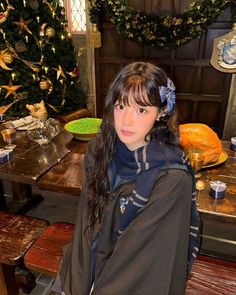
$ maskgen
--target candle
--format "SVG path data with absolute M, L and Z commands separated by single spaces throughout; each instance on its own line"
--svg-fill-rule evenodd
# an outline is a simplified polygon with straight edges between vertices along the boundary
M 23 0 L 23 4 L 25 8 L 26 6 L 26 0 Z
M 13 73 L 11 75 L 12 80 L 14 80 L 16 75 L 17 74 Z
M 35 74 L 32 74 L 33 80 L 37 79 L 36 78 Z
M 64 40 L 65 38 L 65 36 L 63 35 L 61 35 L 61 39 Z
M 3 39 L 6 39 L 6 35 L 4 31 L 3 34 Z
M 26 42 L 27 44 L 28 42 L 28 36 L 27 35 L 25 36 Z
M 54 53 L 55 53 L 56 50 L 55 47 L 52 47 L 53 54 Z
M 40 21 L 40 17 L 38 16 L 36 17 L 38 24 Z
M 44 67 L 45 73 L 49 72 L 48 71 L 48 67 Z

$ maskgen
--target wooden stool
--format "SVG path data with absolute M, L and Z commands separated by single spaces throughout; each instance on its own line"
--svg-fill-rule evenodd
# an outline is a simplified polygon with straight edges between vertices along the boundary
M 203 256 L 199 255 L 193 265 L 193 267 L 186 285 L 186 295 L 221 295 L 231 295 L 236 294 L 236 263 L 220 259 L 213 258 L 208 256 Z
M 24 216 L 12 214 L 0 211 L 0 295 L 15 295 L 19 294 L 19 287 L 16 283 L 14 273 L 15 268 L 21 261 L 25 253 L 30 247 L 40 236 L 48 226 L 47 221 L 40 219 Z
M 71 241 L 74 228 L 74 224 L 64 223 L 56 223 L 49 226 L 47 230 L 43 234 L 32 246 L 25 255 L 24 258 L 25 266 L 31 270 L 43 273 L 53 277 L 55 277 L 59 269 L 61 261 L 62 255 L 62 247 Z

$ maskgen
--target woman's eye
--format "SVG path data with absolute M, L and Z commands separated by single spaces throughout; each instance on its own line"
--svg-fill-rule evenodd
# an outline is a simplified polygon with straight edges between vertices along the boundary
M 147 112 L 147 110 L 143 108 L 139 108 L 138 111 L 138 113 L 143 114 Z
M 119 110 L 123 110 L 124 108 L 125 107 L 121 104 L 117 104 L 116 103 L 115 108 Z

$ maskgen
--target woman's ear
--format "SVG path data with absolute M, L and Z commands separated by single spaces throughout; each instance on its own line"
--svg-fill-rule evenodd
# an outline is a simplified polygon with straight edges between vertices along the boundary
M 157 115 L 156 121 L 160 121 L 160 119 L 166 116 L 166 115 L 163 110 L 159 110 L 158 114 Z

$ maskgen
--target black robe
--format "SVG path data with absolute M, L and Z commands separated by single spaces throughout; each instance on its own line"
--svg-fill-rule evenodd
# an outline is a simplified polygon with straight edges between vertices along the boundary
M 184 295 L 186 277 L 191 206 L 192 190 L 192 180 L 190 175 L 187 171 L 171 169 L 160 173 L 153 189 L 147 205 L 139 211 L 138 215 L 125 230 L 117 241 L 116 232 L 118 228 L 121 214 L 120 209 L 120 197 L 129 196 L 133 188 L 133 182 L 121 184 L 115 192 L 111 193 L 103 218 L 97 253 L 94 290 L 91 295 Z M 61 285 L 66 295 L 86 295 L 90 294 L 92 272 L 91 268 L 91 244 L 83 237 L 87 224 L 87 203 L 84 189 L 80 197 L 77 217 L 73 240 L 64 250 L 64 255 L 60 275 Z M 85 161 L 91 163 L 86 155 Z M 93 237 L 97 234 L 95 230 Z

